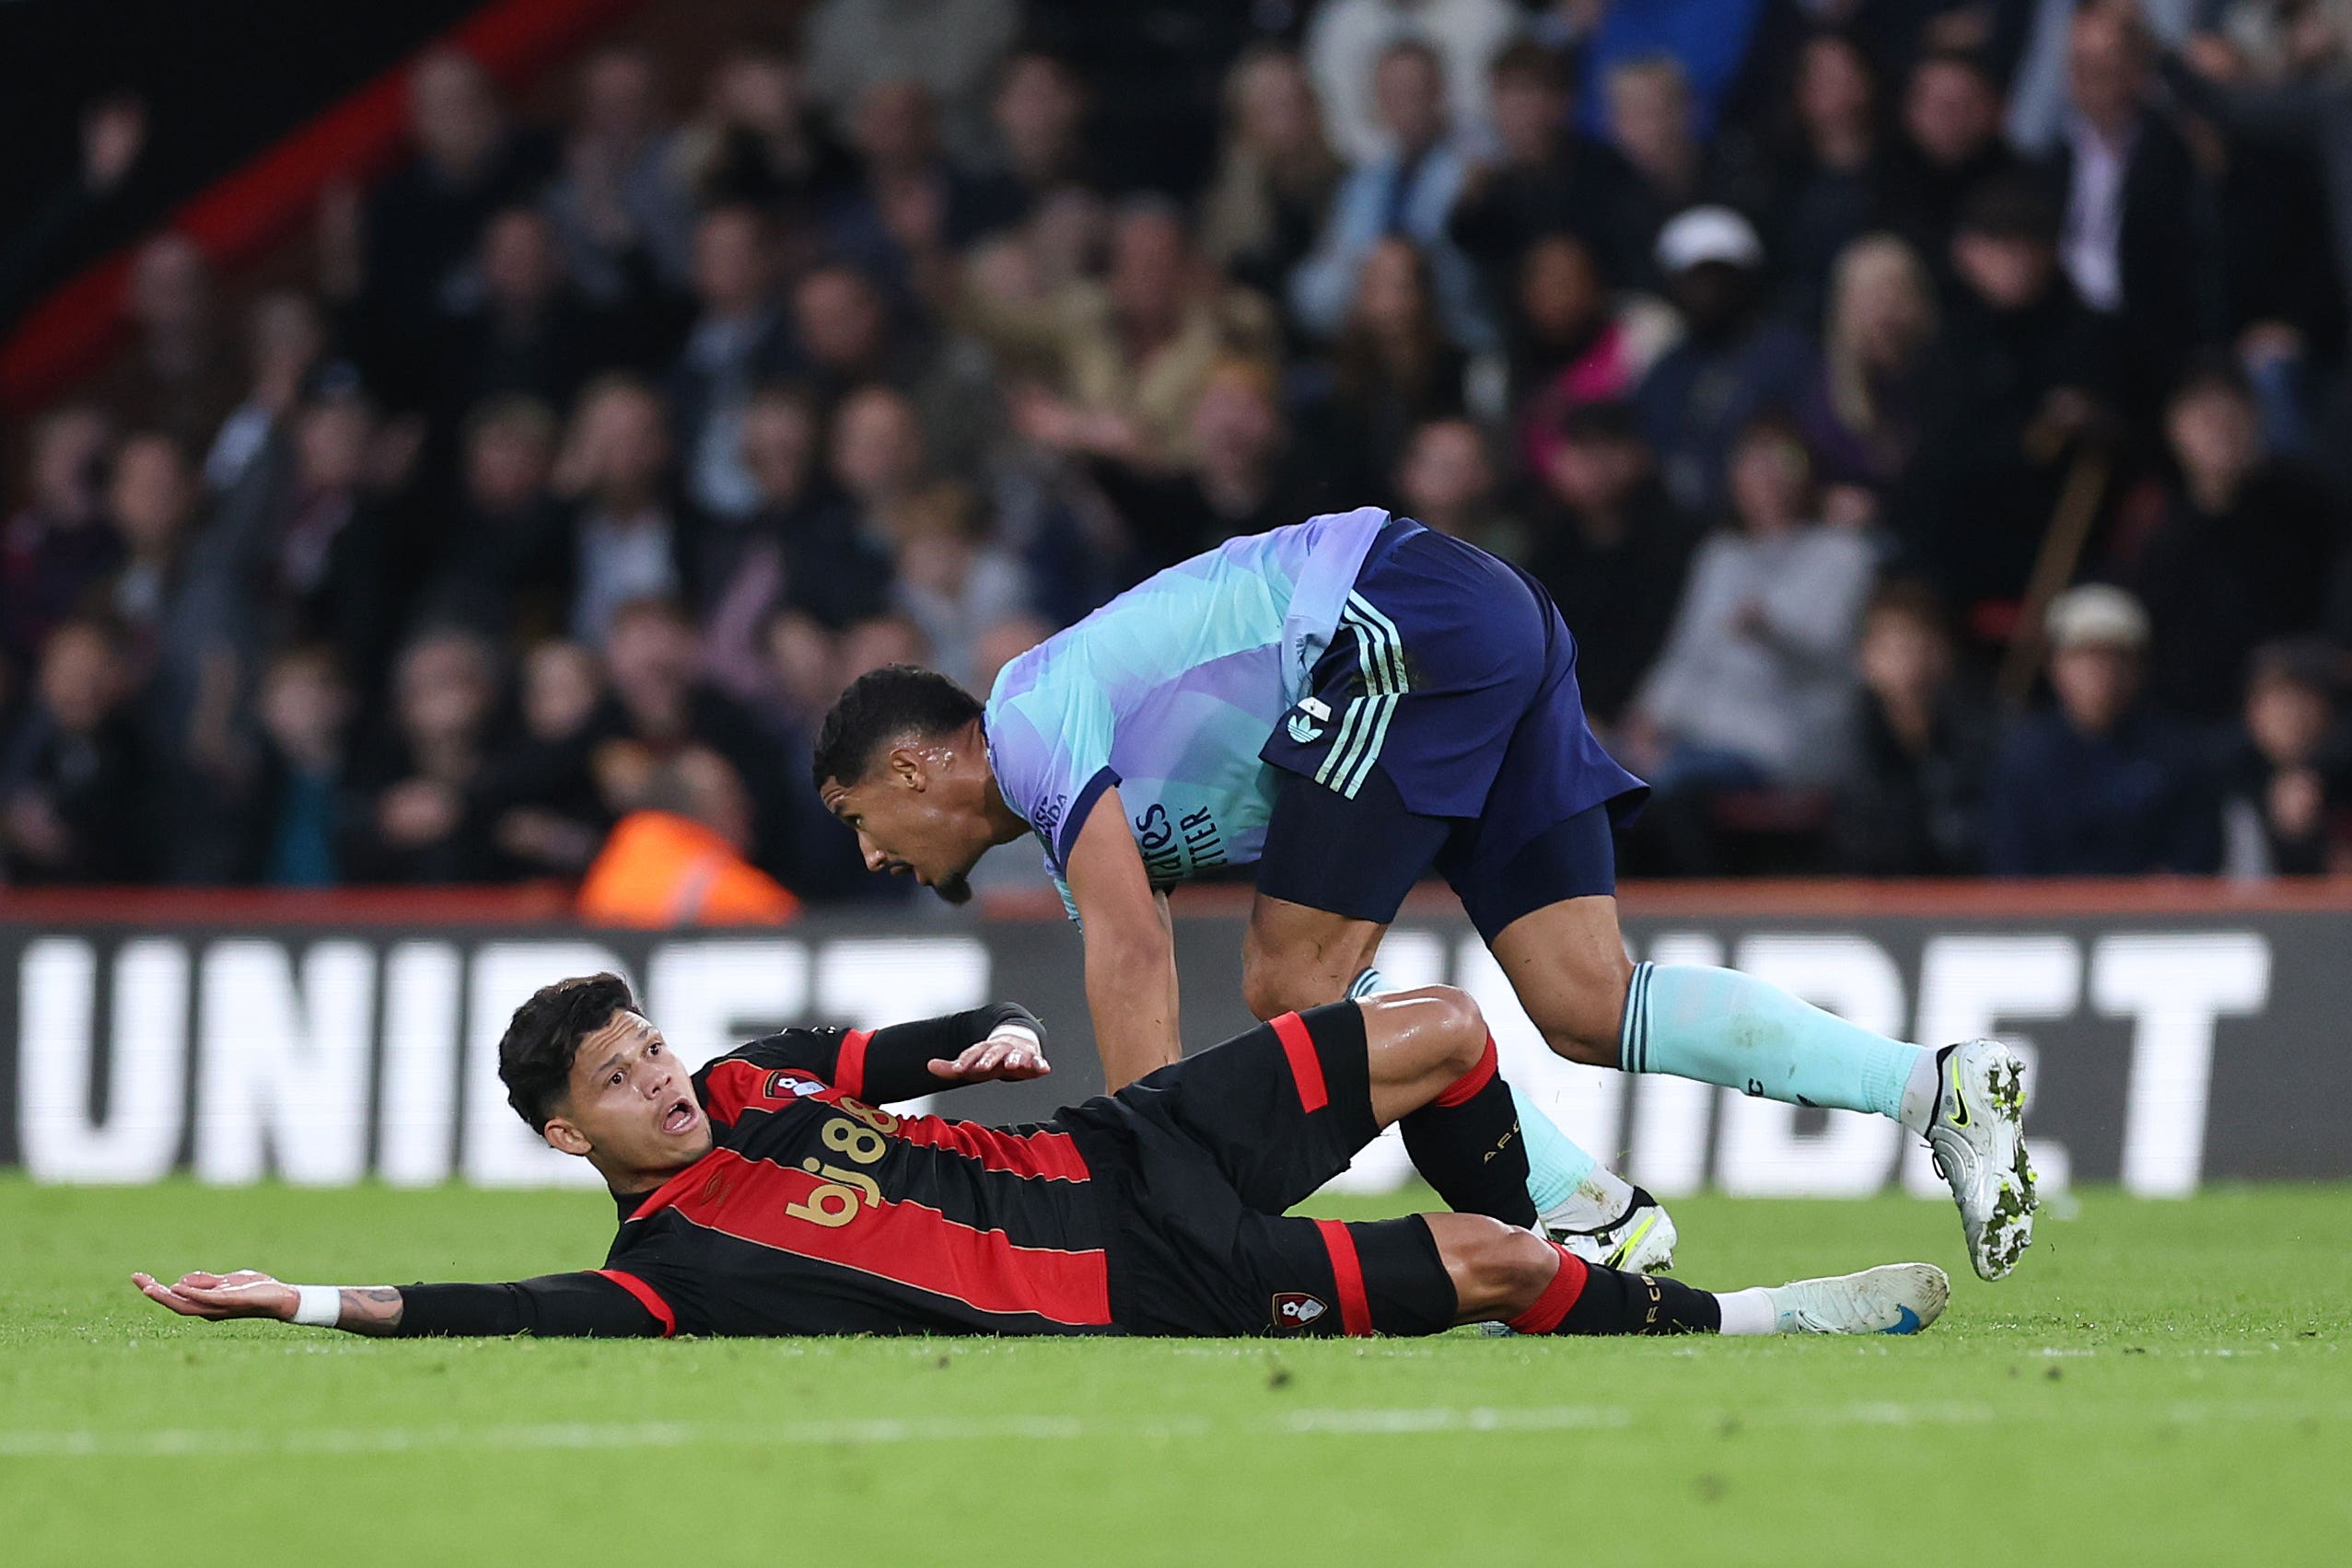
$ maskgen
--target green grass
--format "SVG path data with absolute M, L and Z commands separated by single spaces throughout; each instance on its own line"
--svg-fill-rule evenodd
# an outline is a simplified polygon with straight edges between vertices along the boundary
M 378 1342 L 272 1325 L 177 1320 L 133 1295 L 128 1272 L 256 1265 L 299 1281 L 512 1277 L 596 1261 L 610 1233 L 599 1196 L 541 1193 L 41 1189 L 8 1180 L 0 1200 L 0 1562 L 45 1563 L 1146 1563 L 2344 1562 L 2352 1552 L 2352 1187 L 2240 1190 L 2173 1204 L 2086 1193 L 2078 1218 L 2049 1222 L 2016 1280 L 1988 1287 L 1967 1274 L 1949 1210 L 1899 1198 L 1854 1204 L 1690 1200 L 1677 1205 L 1685 1278 L 1731 1286 L 1924 1256 L 1958 1275 L 1950 1314 L 1919 1340 L 1266 1342 Z

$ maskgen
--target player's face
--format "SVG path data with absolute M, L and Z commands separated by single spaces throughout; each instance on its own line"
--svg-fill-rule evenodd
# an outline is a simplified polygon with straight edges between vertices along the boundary
M 968 874 L 988 846 L 984 839 L 976 841 L 959 815 L 945 806 L 941 790 L 917 786 L 926 780 L 887 761 L 855 786 L 828 779 L 821 793 L 829 810 L 856 833 L 860 854 L 869 871 L 912 877 L 951 905 L 963 905 L 972 897 Z
M 550 1122 L 550 1142 L 559 1148 L 570 1148 L 558 1135 L 558 1122 L 588 1145 L 569 1152 L 595 1153 L 599 1168 L 608 1173 L 655 1173 L 681 1168 L 709 1152 L 714 1141 L 710 1124 L 694 1093 L 688 1071 L 647 1018 L 623 1011 L 580 1042 L 572 1067 L 566 1105 L 561 1117 Z

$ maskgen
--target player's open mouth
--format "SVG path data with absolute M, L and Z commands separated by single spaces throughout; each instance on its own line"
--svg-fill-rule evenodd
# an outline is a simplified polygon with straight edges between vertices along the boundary
M 662 1125 L 665 1131 L 673 1133 L 681 1133 L 691 1130 L 699 1119 L 699 1110 L 691 1100 L 681 1099 L 673 1105 L 664 1116 Z

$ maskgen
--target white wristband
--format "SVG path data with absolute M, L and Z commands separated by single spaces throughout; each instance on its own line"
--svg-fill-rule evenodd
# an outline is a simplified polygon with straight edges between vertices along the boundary
M 318 1285 L 297 1285 L 297 1304 L 292 1321 L 302 1325 L 332 1328 L 339 1326 L 341 1313 L 341 1288 L 336 1286 Z

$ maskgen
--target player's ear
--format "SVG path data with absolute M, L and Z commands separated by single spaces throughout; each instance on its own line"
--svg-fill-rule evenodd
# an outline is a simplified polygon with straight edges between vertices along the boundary
M 928 786 L 928 761 L 916 746 L 902 744 L 892 748 L 885 761 L 893 783 L 920 792 Z
M 575 1124 L 562 1117 L 550 1118 L 542 1132 L 546 1143 L 560 1153 L 578 1156 L 586 1156 L 592 1148 L 591 1143 Z

